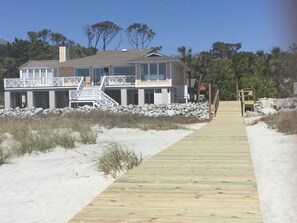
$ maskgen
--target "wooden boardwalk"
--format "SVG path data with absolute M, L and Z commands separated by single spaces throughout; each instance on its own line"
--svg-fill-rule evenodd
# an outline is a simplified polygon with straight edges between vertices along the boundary
M 95 222 L 113 222 L 124 223 L 147 222 L 165 222 L 230 223 L 249 223 L 262 222 L 262 217 L 260 209 L 254 173 L 244 125 L 239 102 L 220 102 L 218 114 L 215 120 L 166 149 L 119 179 L 97 197 L 71 220 L 72 223 Z

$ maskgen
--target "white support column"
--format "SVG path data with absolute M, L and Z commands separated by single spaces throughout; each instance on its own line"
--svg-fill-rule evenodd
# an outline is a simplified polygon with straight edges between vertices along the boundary
M 4 94 L 5 109 L 8 110 L 10 107 L 11 109 L 11 92 L 9 92 L 5 91 Z
M 56 108 L 56 96 L 55 91 L 49 91 L 49 109 L 52 110 Z
M 33 91 L 28 91 L 27 94 L 27 107 L 30 109 L 34 107 L 34 102 Z
M 168 92 L 167 88 L 162 88 L 162 104 L 168 104 Z
M 127 99 L 127 89 L 121 89 L 121 105 L 126 106 L 128 105 L 127 102 L 128 104 Z
M 138 89 L 138 105 L 141 105 L 139 106 L 144 105 L 145 100 L 145 96 L 144 89 Z

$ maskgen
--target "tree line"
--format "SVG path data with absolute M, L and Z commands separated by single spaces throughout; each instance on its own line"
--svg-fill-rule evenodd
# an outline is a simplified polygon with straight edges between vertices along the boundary
M 183 46 L 178 48 L 178 57 L 191 68 L 192 72 L 189 74 L 189 78 L 197 79 L 193 93 L 198 94 L 197 89 L 200 89 L 199 85 L 212 83 L 213 88 L 220 89 L 221 100 L 232 100 L 236 99 L 237 90 L 244 88 L 251 88 L 255 90 L 257 98 L 264 97 L 287 97 L 292 96 L 293 90 L 293 83 L 297 81 L 297 47 L 294 43 L 287 51 L 283 51 L 278 47 L 274 47 L 267 53 L 261 50 L 253 52 L 240 51 L 241 47 L 241 43 L 233 43 L 215 42 L 210 50 L 197 53 L 193 53 L 191 48 Z
M 292 84 L 297 81 L 297 45 L 292 45 L 286 52 L 277 47 L 273 48 L 269 53 L 263 51 L 251 52 L 240 51 L 241 47 L 241 43 L 233 43 L 215 42 L 209 51 L 204 51 L 197 53 L 193 53 L 191 48 L 183 46 L 178 48 L 178 53 L 177 57 L 190 67 L 192 71 L 188 78 L 198 79 L 196 85 L 212 83 L 214 87 L 220 89 L 222 99 L 229 100 L 236 98 L 236 89 L 247 88 L 252 88 L 256 90 L 257 97 L 286 97 L 292 95 Z M 124 30 L 116 24 L 106 21 L 85 26 L 84 30 L 88 43 L 88 47 L 84 47 L 63 35 L 64 34 L 54 32 L 48 29 L 44 29 L 39 31 L 29 31 L 25 40 L 16 38 L 13 42 L 6 45 L 0 45 L 0 96 L 3 95 L 4 88 L 3 83 L 3 78 L 19 78 L 19 73 L 18 68 L 23 64 L 31 60 L 45 60 L 58 59 L 59 46 L 64 45 L 70 49 L 70 59 L 93 55 L 99 50 L 106 50 L 110 43 L 114 40 L 116 36 L 121 36 L 124 32 L 128 41 L 133 49 L 143 49 L 148 48 L 156 34 L 146 24 L 136 23 L 129 26 Z M 159 50 L 163 47 L 157 47 L 153 50 Z
M 23 64 L 31 60 L 58 60 L 59 50 L 59 46 L 67 46 L 70 50 L 70 58 L 73 59 L 96 54 L 96 50 L 106 50 L 110 43 L 115 40 L 115 37 L 119 36 L 119 42 L 116 48 L 118 48 L 123 40 L 122 32 L 124 32 L 130 45 L 134 49 L 143 49 L 148 48 L 156 34 L 146 24 L 134 23 L 129 26 L 124 30 L 113 22 L 107 21 L 103 21 L 88 25 L 83 29 L 87 39 L 88 47 L 84 47 L 60 33 L 54 32 L 49 29 L 44 29 L 37 31 L 31 31 L 27 32 L 27 39 L 24 40 L 16 38 L 12 43 L 8 43 L 8 45 L 0 45 L 0 104 L 3 103 L 3 97 L 4 87 L 3 82 L 4 78 L 19 78 L 19 73 L 18 68 Z M 155 50 L 160 50 L 162 47 L 156 47 Z

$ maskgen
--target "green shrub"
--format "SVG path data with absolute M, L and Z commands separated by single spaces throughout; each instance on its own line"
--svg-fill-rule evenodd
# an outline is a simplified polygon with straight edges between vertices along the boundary
M 111 175 L 112 177 L 116 178 L 118 174 L 122 172 L 126 172 L 130 170 L 134 167 L 139 165 L 143 159 L 141 155 L 136 155 L 134 151 L 128 150 L 127 147 L 118 143 L 110 143 L 110 144 L 106 146 L 102 154 L 98 156 L 95 160 L 95 165 L 98 171 L 103 172 L 105 176 Z

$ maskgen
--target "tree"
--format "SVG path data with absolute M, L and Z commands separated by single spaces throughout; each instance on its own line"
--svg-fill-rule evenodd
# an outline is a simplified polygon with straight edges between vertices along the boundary
M 133 48 L 136 49 L 144 49 L 148 47 L 152 41 L 156 33 L 145 24 L 138 23 L 134 23 L 128 27 L 125 31 L 128 41 Z
M 207 74 L 207 70 L 208 70 L 211 64 L 212 55 L 209 52 L 203 51 L 196 56 L 197 58 L 195 61 L 194 70 L 196 74 L 200 76 L 199 77 L 197 85 L 197 100 L 199 100 L 200 96 L 200 89 L 202 82 L 203 84 L 204 78 L 205 78 Z
M 234 43 L 236 44 L 220 42 L 214 42 L 212 46 L 211 53 L 213 54 L 214 58 L 219 58 L 232 59 L 232 58 L 238 51 L 241 47 L 241 43 Z
M 87 37 L 88 41 L 88 46 L 97 48 L 98 43 L 99 45 L 100 39 L 102 42 L 102 44 L 100 48 L 105 51 L 107 46 L 111 43 L 114 38 L 121 32 L 122 28 L 112 22 L 108 21 L 103 21 L 105 22 L 99 22 L 85 27 L 85 33 Z
M 188 49 L 184 46 L 180 46 L 182 47 L 178 47 L 178 54 L 179 52 L 178 58 L 184 63 L 191 69 L 193 70 L 193 60 L 192 49 L 190 48 Z M 190 87 L 191 85 L 191 79 L 192 75 L 191 72 L 188 72 L 188 86 Z M 190 96 L 190 100 L 191 100 L 193 96 L 193 92 L 190 91 L 190 88 L 188 90 Z
M 50 39 L 53 44 L 54 45 L 61 46 L 65 46 L 67 42 L 67 38 L 62 34 L 60 33 L 51 33 L 50 35 Z

